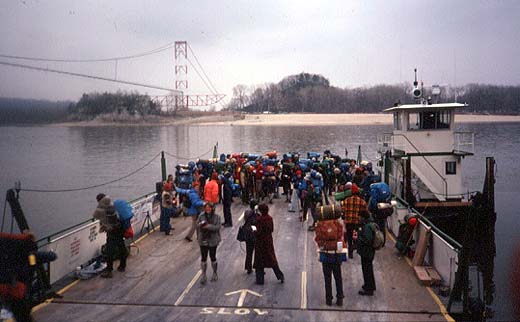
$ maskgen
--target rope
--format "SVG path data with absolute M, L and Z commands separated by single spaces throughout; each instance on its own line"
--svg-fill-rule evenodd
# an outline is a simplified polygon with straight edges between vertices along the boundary
M 168 152 L 164 151 L 165 154 L 169 156 L 177 159 L 188 160 L 194 160 L 199 159 L 203 156 L 209 153 L 213 150 L 214 147 L 211 147 L 209 150 L 198 156 L 194 157 L 184 157 L 175 155 Z
M 103 183 L 84 187 L 65 189 L 48 190 L 42 189 L 21 189 L 21 191 L 34 192 L 69 192 L 86 190 L 100 187 L 104 186 L 120 181 L 129 177 L 140 171 L 152 163 L 156 158 L 160 156 L 160 153 L 157 153 L 153 158 L 144 165 L 141 167 L 122 177 Z

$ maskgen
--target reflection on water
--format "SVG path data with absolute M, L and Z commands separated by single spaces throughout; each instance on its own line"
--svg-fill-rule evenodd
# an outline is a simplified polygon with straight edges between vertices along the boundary
M 0 191 L 4 192 L 20 179 L 23 187 L 48 189 L 81 187 L 106 182 L 125 175 L 147 163 L 151 158 L 162 150 L 176 156 L 193 157 L 210 150 L 215 143 L 219 142 L 219 151 L 229 153 L 235 152 L 298 151 L 322 151 L 329 149 L 343 156 L 346 147 L 350 152 L 350 156 L 355 157 L 358 145 L 362 146 L 364 159 L 375 161 L 376 155 L 377 135 L 391 130 L 390 125 L 288 127 L 280 126 L 223 126 L 180 125 L 160 127 L 150 126 L 128 127 L 122 126 L 106 127 L 0 127 Z M 484 179 L 485 156 L 494 156 L 498 164 L 496 192 L 497 229 L 496 233 L 497 253 L 495 269 L 497 290 L 495 305 L 497 319 L 510 317 L 512 313 L 512 304 L 507 292 L 500 291 L 508 288 L 511 271 L 509 257 L 515 244 L 520 242 L 520 236 L 517 232 L 516 209 L 517 185 L 520 180 L 520 162 L 517 162 L 520 145 L 520 123 L 502 124 L 462 124 L 459 129 L 476 132 L 476 156 L 468 157 L 463 161 L 463 182 L 469 191 L 481 190 Z M 22 192 L 20 201 L 31 226 L 39 237 L 89 218 L 95 206 L 95 195 L 102 191 L 116 198 L 130 199 L 156 189 L 154 183 L 161 179 L 159 158 L 146 168 L 127 179 L 96 189 L 77 192 L 57 193 L 36 193 Z M 187 161 L 168 157 L 167 162 L 168 171 L 173 174 L 175 163 Z

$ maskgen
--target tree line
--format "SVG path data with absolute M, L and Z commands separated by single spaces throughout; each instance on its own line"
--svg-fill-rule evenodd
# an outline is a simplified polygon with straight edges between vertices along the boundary
M 64 121 L 68 118 L 68 107 L 71 102 L 69 101 L 53 101 L 29 99 L 9 98 L 0 97 L 0 125 L 13 124 L 40 124 Z
M 278 83 L 271 83 L 253 86 L 238 85 L 233 88 L 233 96 L 228 105 L 227 109 L 253 113 L 269 112 L 278 113 L 377 113 L 397 103 L 406 104 L 414 102 L 411 93 L 413 86 L 409 83 L 393 85 L 378 85 L 366 87 L 348 88 L 342 88 L 331 86 L 328 80 L 321 75 L 302 73 L 284 78 Z M 433 96 L 433 101 L 469 103 L 469 107 L 464 112 L 499 114 L 520 114 L 520 86 L 509 86 L 478 84 L 469 84 L 456 87 L 448 86 L 442 86 L 440 96 Z M 424 97 L 431 96 L 431 88 L 424 87 Z
M 12 98 L 4 98 L 0 97 L 0 124 L 41 124 L 57 122 L 78 121 L 92 120 L 98 117 L 109 116 L 113 120 L 126 121 L 145 116 L 161 114 L 161 109 L 159 105 L 151 100 L 148 95 L 142 95 L 135 92 L 119 92 L 114 93 L 84 93 L 78 102 L 66 101 L 55 101 Z
M 159 104 L 153 102 L 148 95 L 142 95 L 135 92 L 123 92 L 119 91 L 115 93 L 107 93 L 109 92 L 99 93 L 95 92 L 93 93 L 83 94 L 78 103 L 71 103 L 68 108 L 69 118 L 77 120 L 90 120 L 104 114 L 111 114 L 121 116 L 136 117 L 152 115 L 159 115 L 161 111 Z

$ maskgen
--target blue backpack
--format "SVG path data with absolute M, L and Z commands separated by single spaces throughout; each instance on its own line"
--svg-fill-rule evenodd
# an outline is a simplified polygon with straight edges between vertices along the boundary
M 134 216 L 132 207 L 127 201 L 123 200 L 115 200 L 113 204 L 115 209 L 119 215 L 119 219 L 122 225 L 123 229 L 128 229 L 131 225 L 131 218 Z

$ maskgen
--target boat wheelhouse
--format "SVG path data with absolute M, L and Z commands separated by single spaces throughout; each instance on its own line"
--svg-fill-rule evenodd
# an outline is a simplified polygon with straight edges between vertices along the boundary
M 383 111 L 393 114 L 393 133 L 386 133 L 378 137 L 378 151 L 384 156 L 383 175 L 392 188 L 394 193 L 419 207 L 421 203 L 428 202 L 430 206 L 434 204 L 444 205 L 448 202 L 463 202 L 467 201 L 462 183 L 462 173 L 461 164 L 464 157 L 474 155 L 474 134 L 470 132 L 461 132 L 455 131 L 455 112 L 467 106 L 466 104 L 452 103 L 430 104 L 428 99 L 418 104 L 397 105 Z

